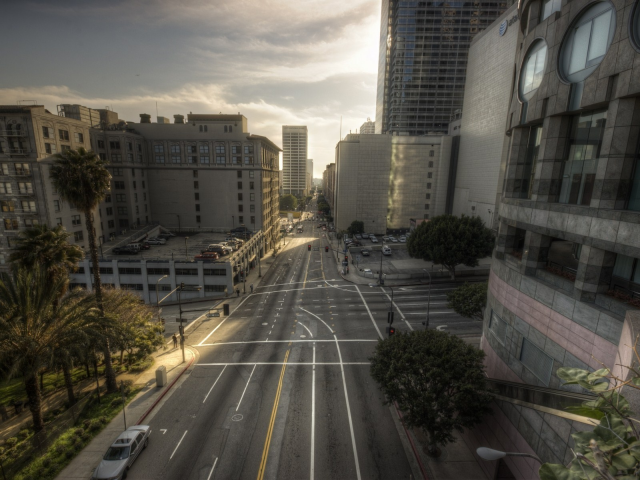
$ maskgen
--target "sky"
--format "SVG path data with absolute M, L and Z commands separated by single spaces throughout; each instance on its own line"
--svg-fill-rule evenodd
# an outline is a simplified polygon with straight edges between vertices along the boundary
M 369 117 L 375 118 L 375 107 L 380 7 L 380 0 L 23 0 L 4 4 L 0 24 L 5 44 L 0 57 L 3 67 L 0 73 L 0 104 L 12 104 L 24 100 L 35 100 L 53 112 L 60 103 L 80 104 L 94 108 L 112 108 L 122 119 L 138 122 L 140 113 L 148 113 L 155 119 L 157 101 L 158 114 L 173 119 L 173 114 L 204 113 L 240 113 L 248 117 L 249 132 L 266 136 L 282 147 L 282 125 L 307 125 L 309 133 L 309 158 L 314 159 L 314 177 L 321 178 L 326 165 L 334 161 L 335 146 L 340 137 L 340 119 L 342 115 L 342 135 L 355 130 Z

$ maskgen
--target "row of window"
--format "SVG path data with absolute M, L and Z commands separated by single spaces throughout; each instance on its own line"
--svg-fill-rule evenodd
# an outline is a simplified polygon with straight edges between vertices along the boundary
M 42 126 L 43 137 L 47 139 L 55 139 L 55 130 L 51 127 Z M 70 139 L 69 131 L 64 129 L 58 129 L 58 136 L 59 140 L 64 141 L 69 141 Z M 84 143 L 84 134 L 79 132 L 74 132 L 73 134 L 75 143 Z
M 21 201 L 20 204 L 22 212 L 32 213 L 36 213 L 36 201 Z M 16 208 L 16 202 L 9 200 L 0 201 L 0 210 L 3 212 L 14 212 Z
M 17 182 L 18 189 L 17 193 L 22 194 L 33 194 L 33 186 L 31 182 Z M 13 191 L 12 184 L 8 182 L 0 182 L 0 194 L 10 194 L 14 193 Z
M 231 145 L 231 154 L 253 154 L 254 152 L 254 145 L 247 145 L 243 147 L 239 145 Z M 210 153 L 210 146 L 207 144 L 202 144 L 197 147 L 194 145 L 187 145 L 185 149 L 186 153 Z M 216 154 L 225 154 L 225 145 L 215 145 L 214 149 Z M 156 144 L 154 147 L 154 153 L 165 153 L 164 145 L 160 144 Z M 170 145 L 170 153 L 181 153 L 181 145 Z
M 210 164 L 211 160 L 210 156 L 206 155 L 195 156 L 189 155 L 184 159 L 179 155 L 171 155 L 170 159 L 172 164 L 178 164 L 183 163 L 194 164 L 198 163 L 203 164 Z M 239 165 L 243 164 L 248 165 L 252 165 L 254 162 L 254 156 L 245 156 L 243 161 L 243 157 L 239 156 L 231 156 L 231 164 Z M 154 158 L 155 163 L 160 164 L 166 163 L 166 157 L 163 155 L 155 155 Z M 215 164 L 226 164 L 227 160 L 225 156 L 215 156 Z
M 20 176 L 27 175 L 31 175 L 31 169 L 29 163 L 13 163 L 13 170 L 15 175 Z M 10 175 L 10 164 L 6 163 L 2 163 L 0 166 L 0 176 L 6 176 Z
M 110 140 L 109 145 L 110 149 L 115 150 L 120 150 L 121 146 L 120 141 L 116 140 Z M 105 149 L 105 140 L 97 140 L 97 144 L 99 149 Z M 131 152 L 134 150 L 132 142 L 127 142 L 127 150 Z M 142 145 L 139 143 L 137 143 L 137 151 L 142 153 Z

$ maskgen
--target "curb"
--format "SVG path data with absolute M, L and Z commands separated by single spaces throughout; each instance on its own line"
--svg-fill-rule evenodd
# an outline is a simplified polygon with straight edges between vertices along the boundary
M 162 399 L 166 394 L 174 385 L 177 381 L 193 363 L 195 359 L 195 354 L 196 353 L 192 352 L 192 358 L 187 365 L 177 376 L 162 392 L 159 396 L 148 409 L 144 412 L 142 416 L 137 420 L 136 425 L 140 425 L 142 421 L 146 418 Z
M 426 473 L 420 457 L 417 451 L 413 441 L 405 425 L 401 411 L 400 411 L 396 402 L 394 402 L 394 406 L 399 417 L 408 439 L 410 443 L 415 457 L 420 467 L 421 472 L 424 479 L 428 480 L 429 478 Z

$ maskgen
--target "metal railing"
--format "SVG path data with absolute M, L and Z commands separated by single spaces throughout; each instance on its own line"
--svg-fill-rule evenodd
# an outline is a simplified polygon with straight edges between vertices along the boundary
M 577 273 L 577 269 L 562 265 L 556 262 L 550 261 L 551 260 L 547 261 L 547 266 L 550 267 L 558 269 L 562 272 L 567 273 L 568 273 L 575 276 Z

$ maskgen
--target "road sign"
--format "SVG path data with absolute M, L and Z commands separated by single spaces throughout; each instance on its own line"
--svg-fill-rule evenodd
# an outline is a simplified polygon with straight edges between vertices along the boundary
M 342 261 L 342 266 L 348 266 L 348 261 Z

